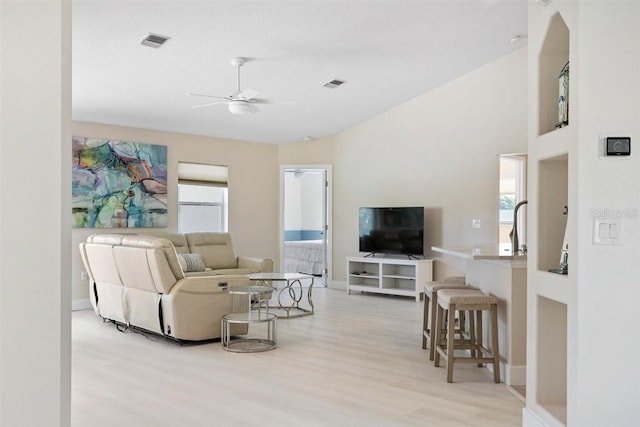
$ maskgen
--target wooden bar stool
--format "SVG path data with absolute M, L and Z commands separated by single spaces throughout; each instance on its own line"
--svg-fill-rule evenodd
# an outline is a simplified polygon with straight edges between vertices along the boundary
M 447 382 L 451 383 L 453 379 L 453 363 L 476 363 L 480 366 L 485 363 L 493 363 L 494 382 L 500 383 L 500 371 L 498 339 L 497 298 L 472 289 L 459 289 L 444 289 L 438 292 L 438 296 L 436 328 L 440 331 L 444 326 L 445 310 L 448 310 L 446 341 L 443 341 L 443 334 L 435 334 L 435 366 L 439 367 L 440 355 L 447 359 Z M 469 331 L 470 341 L 457 343 L 454 336 L 455 311 L 462 312 L 468 312 L 471 320 L 475 311 L 476 316 L 475 327 L 471 326 Z M 490 331 L 491 339 L 491 350 L 483 346 L 482 327 L 482 311 L 490 311 L 491 327 Z M 455 355 L 455 350 L 466 349 L 471 350 L 471 355 L 467 357 L 460 357 Z
M 425 350 L 429 345 L 429 359 L 434 361 L 435 351 L 435 341 L 432 337 L 431 331 L 436 323 L 437 299 L 437 292 L 443 289 L 461 288 L 470 289 L 465 285 L 464 278 L 457 276 L 448 278 L 443 281 L 427 282 L 424 288 L 424 295 L 422 347 Z M 460 322 L 462 327 L 463 320 Z

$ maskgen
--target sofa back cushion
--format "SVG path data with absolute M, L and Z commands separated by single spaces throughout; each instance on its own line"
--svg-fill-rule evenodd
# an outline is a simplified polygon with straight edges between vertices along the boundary
M 207 268 L 214 269 L 222 269 L 237 268 L 237 259 L 232 245 L 231 238 L 229 233 L 199 232 L 195 233 L 186 233 L 185 236 L 189 245 L 190 252 L 201 255 Z
M 86 267 L 94 282 L 99 283 L 105 283 L 123 286 L 117 268 L 117 264 L 112 251 L 112 245 L 106 244 L 83 244 L 81 247 L 84 251 L 86 258 Z
M 107 245 L 113 246 L 122 244 L 122 239 L 128 235 L 122 234 L 95 234 L 87 237 L 86 243 L 91 243 Z
M 177 280 L 169 265 L 167 258 L 163 250 L 159 248 L 155 248 L 147 249 L 138 247 L 122 246 L 116 246 L 112 248 L 122 282 L 126 288 L 136 289 L 149 292 L 165 294 L 169 292 Z
M 190 253 L 188 243 L 184 234 L 180 233 L 163 233 L 158 236 L 164 238 L 165 238 L 171 242 L 177 254 L 185 254 Z
M 83 261 L 91 279 L 92 283 L 90 290 L 91 295 L 90 298 L 93 306 L 96 313 L 106 318 L 112 319 L 116 321 L 126 322 L 125 314 L 122 305 L 122 298 L 124 290 L 124 286 L 121 280 L 117 267 L 117 263 L 114 256 L 112 244 L 84 243 L 79 246 L 83 256 Z M 96 297 L 96 293 L 100 295 L 100 303 Z M 93 240 L 90 237 L 87 241 Z
M 184 274 L 179 264 L 174 246 L 168 239 L 156 236 L 142 235 L 133 235 L 124 237 L 122 241 L 122 246 L 145 249 L 147 249 L 147 255 L 149 264 L 161 271 L 163 275 L 170 272 L 174 276 L 172 286 L 175 281 L 184 278 Z M 163 292 L 159 288 L 157 292 Z

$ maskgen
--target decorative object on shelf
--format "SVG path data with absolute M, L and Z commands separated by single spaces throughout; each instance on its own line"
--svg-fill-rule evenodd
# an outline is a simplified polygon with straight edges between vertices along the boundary
M 167 146 L 82 137 L 73 137 L 72 182 L 72 208 L 74 228 L 107 228 L 167 227 Z
M 558 123 L 555 128 L 560 128 L 564 126 L 568 125 L 569 97 L 569 61 L 560 72 L 557 77 L 559 86 L 558 107 Z
M 560 262 L 559 266 L 555 268 L 549 269 L 549 272 L 560 274 L 568 274 L 568 245 L 567 238 L 566 223 L 565 225 L 565 229 L 562 247 L 561 250 Z M 566 205 L 562 214 L 564 215 L 568 215 L 568 208 Z

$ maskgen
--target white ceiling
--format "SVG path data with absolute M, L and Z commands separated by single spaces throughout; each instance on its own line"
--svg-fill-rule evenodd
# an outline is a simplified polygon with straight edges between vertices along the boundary
M 276 144 L 333 135 L 521 47 L 526 43 L 527 21 L 527 0 L 521 0 L 233 0 L 136 0 L 73 0 L 73 120 L 86 121 Z M 241 69 L 242 88 L 253 88 L 261 92 L 260 98 L 294 100 L 295 106 L 261 105 L 257 114 L 232 115 L 224 105 L 192 109 L 208 99 L 184 95 L 189 92 L 229 96 L 236 88 L 236 73 L 229 60 L 238 56 L 248 57 L 248 61 Z M 149 32 L 172 37 L 162 48 L 156 49 L 142 46 L 140 42 Z M 347 82 L 333 91 L 322 86 L 334 78 Z M 525 36 L 515 43 L 509 42 L 513 35 Z

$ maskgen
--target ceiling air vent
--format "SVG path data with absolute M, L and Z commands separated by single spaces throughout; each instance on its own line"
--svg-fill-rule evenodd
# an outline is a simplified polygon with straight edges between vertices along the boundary
M 323 85 L 325 87 L 332 89 L 336 88 L 341 85 L 345 83 L 346 82 L 339 80 L 335 79 Z
M 142 40 L 141 43 L 142 45 L 154 48 L 158 48 L 162 46 L 166 41 L 170 39 L 170 38 L 165 36 L 149 33 L 149 35 Z

